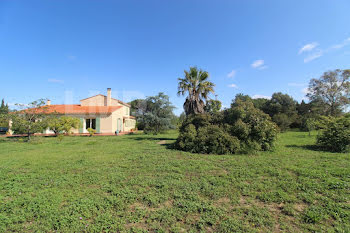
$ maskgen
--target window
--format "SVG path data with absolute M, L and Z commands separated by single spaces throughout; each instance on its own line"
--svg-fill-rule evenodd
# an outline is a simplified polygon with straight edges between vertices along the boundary
M 129 108 L 128 107 L 124 108 L 126 109 L 125 112 L 126 115 L 129 115 Z
M 126 119 L 125 122 L 125 126 L 128 127 L 134 127 L 135 125 L 135 121 L 134 120 Z
M 86 119 L 86 129 L 90 128 L 95 129 L 96 129 L 96 119 Z

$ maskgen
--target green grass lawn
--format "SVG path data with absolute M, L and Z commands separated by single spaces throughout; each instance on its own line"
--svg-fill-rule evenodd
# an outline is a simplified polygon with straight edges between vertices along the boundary
M 219 232 L 260 232 L 277 231 L 290 232 L 313 231 L 329 231 L 350 232 L 350 155 L 315 151 L 313 147 L 315 136 L 310 137 L 305 132 L 288 132 L 279 135 L 275 152 L 263 152 L 253 155 L 199 155 L 169 149 L 168 144 L 174 142 L 176 132 L 156 136 L 138 135 L 129 135 L 117 137 L 65 137 L 62 142 L 55 138 L 38 138 L 30 143 L 20 142 L 13 139 L 0 138 L 0 232 L 8 231 L 77 232 L 125 231 L 136 232 L 154 231 L 161 232 L 196 232 L 200 231 Z

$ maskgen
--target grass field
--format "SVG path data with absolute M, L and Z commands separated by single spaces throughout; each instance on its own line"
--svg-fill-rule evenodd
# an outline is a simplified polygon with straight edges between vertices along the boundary
M 311 137 L 302 132 L 289 132 L 279 135 L 275 152 L 263 152 L 253 155 L 199 155 L 169 149 L 168 144 L 173 142 L 176 136 L 176 132 L 154 136 L 140 135 L 131 135 L 116 137 L 67 137 L 61 142 L 55 138 L 38 138 L 29 143 L 0 138 L 0 232 L 8 231 L 79 232 L 123 231 L 138 232 L 152 231 L 163 232 L 196 232 L 200 231 L 217 232 L 288 232 L 317 231 L 350 232 L 350 155 L 315 151 L 311 145 L 315 142 L 315 134 Z

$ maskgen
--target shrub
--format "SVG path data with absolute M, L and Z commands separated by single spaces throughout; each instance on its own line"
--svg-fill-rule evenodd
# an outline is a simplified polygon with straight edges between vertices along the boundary
M 94 135 L 96 132 L 96 130 L 91 128 L 88 128 L 87 130 L 90 135 L 90 137 Z
M 196 140 L 197 134 L 196 127 L 192 124 L 187 124 L 182 126 L 179 137 L 177 139 L 176 144 L 179 149 L 190 152 L 196 152 Z
M 195 153 L 222 154 L 234 154 L 240 152 L 250 152 L 262 150 L 271 150 L 277 134 L 277 128 L 276 124 L 272 122 L 269 116 L 261 111 L 255 108 L 251 102 L 238 101 L 233 104 L 231 108 L 222 112 L 213 114 L 201 114 L 188 116 L 183 122 L 180 128 L 180 133 L 175 145 L 178 149 Z
M 232 136 L 216 125 L 212 125 L 201 127 L 197 130 L 193 124 L 188 124 L 180 136 L 177 141 L 178 147 L 183 150 L 192 152 L 197 153 L 203 153 L 226 154 L 231 154 L 235 153 L 239 150 L 240 146 L 240 142 L 237 138 Z
M 231 125 L 231 130 L 230 134 L 239 138 L 241 142 L 241 146 L 244 152 L 262 150 L 264 151 L 271 150 L 276 139 L 278 129 L 275 123 L 271 121 L 271 117 L 260 110 L 255 108 L 251 101 L 246 101 L 236 100 L 234 104 L 225 113 L 224 111 L 225 116 L 224 123 Z
M 341 117 L 335 118 L 331 117 L 329 118 L 325 118 L 318 124 L 322 127 L 321 134 L 317 138 L 317 144 L 325 150 L 335 152 L 344 152 L 349 151 L 350 147 L 350 114 Z
M 197 141 L 198 139 L 197 148 L 197 153 L 204 153 L 225 154 L 233 154 L 238 152 L 240 148 L 240 142 L 238 138 L 234 136 L 232 136 L 217 125 L 210 125 L 210 126 L 199 128 L 197 135 Z

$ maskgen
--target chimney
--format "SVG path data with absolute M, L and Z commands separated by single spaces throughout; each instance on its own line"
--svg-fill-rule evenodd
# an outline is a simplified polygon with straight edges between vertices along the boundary
M 111 88 L 107 88 L 107 106 L 111 106 Z
M 51 104 L 51 100 L 48 99 L 47 101 L 47 105 L 50 106 Z

